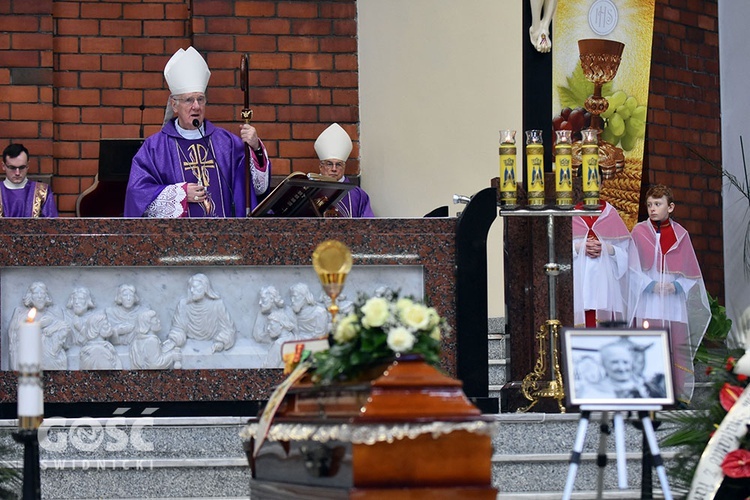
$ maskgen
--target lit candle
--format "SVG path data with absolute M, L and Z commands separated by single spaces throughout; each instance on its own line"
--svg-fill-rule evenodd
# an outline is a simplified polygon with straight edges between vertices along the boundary
M 32 308 L 29 312 L 27 319 L 20 326 L 18 334 L 18 350 L 17 354 L 19 374 L 18 397 L 18 415 L 20 427 L 25 428 L 32 426 L 37 427 L 43 415 L 43 393 L 41 377 L 42 340 L 41 326 L 35 320 L 36 309 Z

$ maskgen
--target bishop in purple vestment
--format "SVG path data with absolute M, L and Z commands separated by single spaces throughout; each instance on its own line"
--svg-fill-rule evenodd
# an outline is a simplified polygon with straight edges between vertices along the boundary
M 3 152 L 3 168 L 7 177 L 0 185 L 0 217 L 57 217 L 58 213 L 50 186 L 44 183 L 29 180 L 27 177 L 29 152 L 22 144 L 17 143 L 7 146 Z
M 257 197 L 265 193 L 270 185 L 271 163 L 254 127 L 248 124 L 241 125 L 239 137 L 205 120 L 206 100 L 205 92 L 210 74 L 204 59 L 193 47 L 177 50 L 166 66 L 164 72 L 171 94 L 168 102 L 164 125 L 160 131 L 147 139 L 133 159 L 126 193 L 124 217 L 245 217 L 257 203 Z M 249 202 L 246 189 L 247 175 L 251 175 Z M 247 163 L 245 143 L 249 146 L 250 157 Z
M 320 160 L 319 168 L 321 174 L 331 177 L 339 182 L 350 182 L 344 175 L 347 160 L 352 150 L 352 141 L 344 129 L 335 122 L 319 135 L 314 145 L 315 150 Z M 363 189 L 357 186 L 348 192 L 335 206 L 335 210 L 326 212 L 326 216 L 333 216 L 357 218 L 366 217 L 375 217 L 370 205 L 369 197 Z

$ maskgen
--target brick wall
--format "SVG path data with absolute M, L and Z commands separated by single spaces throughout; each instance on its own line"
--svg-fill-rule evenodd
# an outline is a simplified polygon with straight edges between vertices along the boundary
M 312 144 L 320 131 L 332 121 L 341 122 L 356 141 L 348 173 L 358 173 L 358 74 L 356 30 L 356 0 L 322 1 L 179 0 L 107 1 L 0 0 L 0 143 L 25 142 L 34 155 L 31 172 L 54 173 L 53 187 L 62 214 L 73 215 L 78 194 L 91 185 L 97 169 L 98 138 L 139 137 L 142 115 L 145 137 L 159 130 L 168 93 L 161 72 L 172 52 L 191 43 L 206 56 L 212 73 L 209 91 L 208 119 L 235 131 L 243 104 L 239 72 L 240 54 L 249 53 L 251 102 L 255 123 L 274 160 L 275 173 L 317 170 Z M 711 294 L 723 295 L 723 274 L 720 176 L 689 151 L 689 147 L 720 163 L 720 129 L 717 0 L 656 0 L 647 140 L 645 185 L 656 181 L 673 186 L 677 202 L 676 215 L 690 232 Z
M 239 66 L 242 53 L 249 54 L 249 86 L 253 120 L 274 161 L 274 174 L 285 174 L 295 170 L 318 171 L 312 144 L 319 133 L 334 120 L 342 124 L 353 138 L 356 145 L 346 169 L 349 174 L 358 173 L 358 77 L 356 29 L 356 0 L 320 1 L 169 0 L 78 1 L 29 0 L 0 0 L 0 143 L 23 142 L 32 152 L 31 173 L 54 173 L 53 187 L 61 215 L 74 216 L 77 196 L 93 184 L 98 167 L 98 139 L 140 137 L 141 121 L 146 138 L 160 129 L 168 94 L 162 71 L 167 60 L 177 49 L 191 44 L 207 58 L 212 75 L 207 93 L 209 104 L 207 115 L 211 121 L 232 131 L 238 130 L 244 99 L 240 86 Z
M 719 79 L 718 12 L 717 0 L 656 0 L 648 118 L 646 164 L 643 184 L 661 183 L 672 187 L 675 197 L 675 218 L 689 231 L 710 294 L 723 298 L 723 253 L 721 177 L 715 170 L 690 150 L 721 164 L 721 137 Z

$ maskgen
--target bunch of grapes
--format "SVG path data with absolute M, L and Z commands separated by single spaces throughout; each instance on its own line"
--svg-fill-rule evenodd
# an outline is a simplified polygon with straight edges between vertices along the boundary
M 605 127 L 600 138 L 614 145 L 620 145 L 625 152 L 633 149 L 637 139 L 645 137 L 646 106 L 639 105 L 636 98 L 628 95 L 623 90 L 619 90 L 606 97 L 609 104 L 607 110 L 600 115 L 605 121 Z
M 581 135 L 580 131 L 590 125 L 591 114 L 582 107 L 576 107 L 574 110 L 569 107 L 565 107 L 560 113 L 554 117 L 552 123 L 553 127 L 553 131 L 560 130 L 572 130 L 572 141 L 581 140 Z

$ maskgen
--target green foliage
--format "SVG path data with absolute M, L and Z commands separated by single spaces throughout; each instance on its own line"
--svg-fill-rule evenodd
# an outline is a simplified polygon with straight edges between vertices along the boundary
M 560 103 L 561 107 L 569 107 L 573 109 L 579 107 L 584 107 L 585 100 L 594 93 L 594 84 L 586 79 L 579 61 L 572 74 L 566 78 L 567 86 L 560 85 L 557 89 L 560 97 Z M 613 84 L 610 82 L 602 85 L 602 95 L 610 95 Z
M 712 316 L 703 339 L 696 353 L 695 360 L 709 365 L 722 363 L 725 359 L 715 359 L 715 355 L 709 349 L 707 344 L 723 344 L 726 340 L 727 336 L 731 329 L 732 325 L 732 320 L 727 316 L 725 307 L 719 304 L 718 299 L 708 294 L 708 298 Z
M 437 315 L 436 311 L 416 302 L 409 298 L 400 299 L 396 296 L 385 298 L 370 298 L 360 295 L 351 314 L 338 319 L 333 334 L 334 343 L 327 351 L 319 352 L 314 354 L 313 380 L 321 384 L 354 380 L 369 368 L 385 363 L 400 355 L 409 354 L 420 354 L 427 363 L 437 366 L 439 362 L 441 330 L 446 328 L 446 321 Z M 378 314 L 374 314 L 373 309 L 377 309 Z
M 8 446 L 0 443 L 0 500 L 10 500 L 20 498 L 21 481 L 22 479 L 20 470 L 11 466 L 6 462 L 14 449 Z

